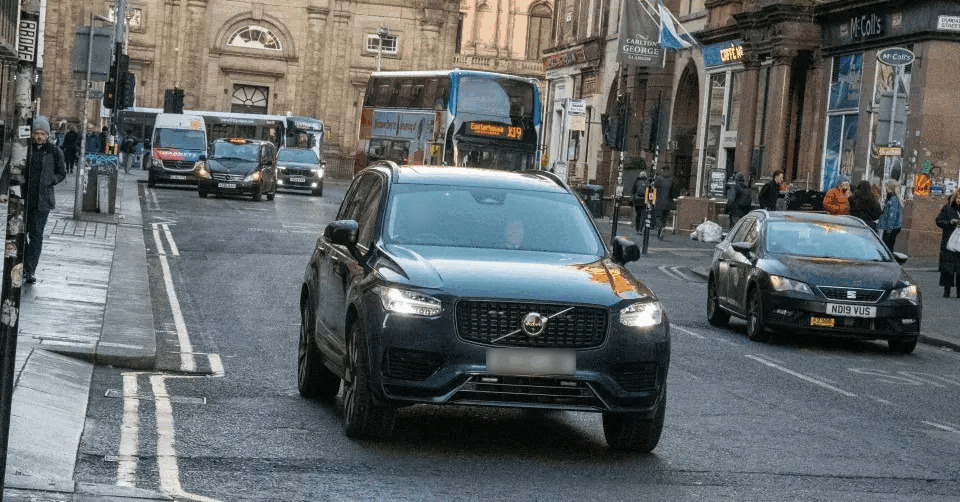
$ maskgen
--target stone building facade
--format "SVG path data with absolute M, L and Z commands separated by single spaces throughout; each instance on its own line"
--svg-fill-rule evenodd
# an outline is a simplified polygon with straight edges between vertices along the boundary
M 185 107 L 190 109 L 300 115 L 320 118 L 326 122 L 330 135 L 327 142 L 348 153 L 355 147 L 362 96 L 370 73 L 375 70 L 379 41 L 376 32 L 383 24 L 390 33 L 383 47 L 383 70 L 424 70 L 452 68 L 460 10 L 459 2 L 450 0 L 293 0 L 286 2 L 239 0 L 130 0 L 129 66 L 137 78 L 137 107 L 162 107 L 164 90 L 176 86 L 185 90 Z M 70 63 L 74 26 L 88 23 L 90 13 L 112 17 L 112 0 L 79 0 L 48 3 L 46 40 L 48 48 L 44 76 L 43 104 L 52 115 L 77 122 L 83 105 L 73 95 L 79 84 L 71 78 Z
M 453 65 L 460 68 L 499 72 L 543 80 L 544 70 L 540 60 L 545 49 L 551 45 L 553 33 L 553 0 L 461 0 L 457 41 Z

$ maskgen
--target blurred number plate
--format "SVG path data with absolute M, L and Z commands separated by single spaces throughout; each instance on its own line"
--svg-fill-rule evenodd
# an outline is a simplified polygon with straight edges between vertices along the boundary
M 172 175 L 171 174 L 170 179 L 175 180 L 185 180 L 188 178 L 184 175 Z
M 834 304 L 827 304 L 827 314 L 831 315 L 848 317 L 869 318 L 876 318 L 876 307 L 869 306 Z
M 297 183 L 302 183 L 306 182 L 306 178 L 302 176 L 291 176 L 290 178 L 290 182 Z
M 835 319 L 829 318 L 825 318 L 811 317 L 811 326 L 820 327 L 834 327 L 835 323 Z
M 236 183 L 219 183 L 218 186 L 220 188 L 234 189 L 237 187 Z
M 487 370 L 489 374 L 506 375 L 573 375 L 576 371 L 576 354 L 575 350 L 560 349 L 511 348 L 488 348 L 486 354 Z

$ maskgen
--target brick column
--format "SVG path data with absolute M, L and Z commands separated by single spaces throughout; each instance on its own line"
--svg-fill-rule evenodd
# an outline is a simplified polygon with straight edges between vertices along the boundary
M 304 61 L 303 72 L 304 77 L 300 87 L 301 89 L 299 106 L 303 115 L 318 116 L 320 111 L 321 91 L 323 87 L 322 65 L 323 61 L 324 41 L 323 29 L 326 25 L 329 12 L 329 8 L 307 7 L 309 33 L 303 56 Z
M 791 122 L 795 119 L 790 116 L 790 86 L 793 63 L 797 55 L 797 51 L 793 49 L 782 48 L 774 51 L 774 64 L 771 70 L 770 83 L 767 104 L 768 116 L 766 124 L 764 165 L 761 172 L 764 177 L 777 170 L 785 170 L 785 158 Z
M 207 0 L 187 0 L 187 23 L 185 30 L 189 35 L 185 40 L 184 46 L 180 49 L 182 61 L 182 72 L 179 78 L 182 86 L 185 90 L 185 108 L 202 109 L 206 96 L 201 94 L 206 90 L 205 79 L 207 72 L 207 60 L 206 56 L 209 25 L 206 19 Z
M 800 137 L 799 153 L 796 180 L 789 180 L 806 183 L 808 179 L 811 185 L 805 187 L 809 189 L 819 189 L 820 175 L 820 170 L 822 163 L 826 102 L 829 89 L 829 69 L 827 65 L 829 58 L 825 60 L 819 50 L 815 51 L 807 74 L 806 85 L 804 91 L 804 108 L 801 112 L 803 117 L 802 128 L 798 133 Z
M 755 145 L 756 120 L 759 90 L 760 59 L 756 54 L 749 54 L 744 57 L 743 62 L 745 69 L 743 73 L 743 82 L 741 91 L 739 123 L 737 129 L 737 143 L 735 159 L 735 170 L 749 176 L 751 159 Z

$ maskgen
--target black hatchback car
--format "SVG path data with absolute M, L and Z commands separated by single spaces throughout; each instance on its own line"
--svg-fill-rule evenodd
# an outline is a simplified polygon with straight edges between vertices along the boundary
M 209 157 L 196 163 L 195 170 L 198 181 L 198 193 L 201 198 L 206 198 L 209 193 L 228 195 L 250 195 L 254 201 L 260 201 L 264 195 L 269 200 L 273 200 L 277 190 L 276 148 L 271 142 L 256 140 L 234 138 L 215 140 L 211 145 Z
M 863 339 L 887 340 L 892 352 L 909 353 L 916 348 L 921 322 L 921 297 L 916 283 L 901 267 L 908 257 L 890 251 L 872 230 L 858 218 L 810 213 L 754 211 L 742 219 L 716 248 L 708 282 L 707 317 L 713 326 L 725 326 L 732 315 L 748 319 L 747 333 L 752 340 L 764 341 L 773 333 L 814 334 Z
M 318 241 L 306 270 L 300 296 L 301 320 L 298 373 L 298 389 L 303 396 L 334 399 L 342 381 L 345 431 L 349 438 L 388 434 L 393 428 L 396 407 L 418 403 L 475 405 L 602 412 L 607 443 L 616 450 L 651 451 L 658 443 L 663 424 L 670 345 L 668 319 L 658 298 L 623 266 L 640 256 L 636 245 L 619 237 L 609 251 L 582 203 L 562 180 L 543 171 L 511 172 L 476 169 L 397 165 L 383 160 L 360 172 L 350 187 L 337 216 Z

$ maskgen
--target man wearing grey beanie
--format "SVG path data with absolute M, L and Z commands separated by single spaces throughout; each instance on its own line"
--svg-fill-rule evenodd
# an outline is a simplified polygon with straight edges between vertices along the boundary
M 33 121 L 32 136 L 32 144 L 29 150 L 25 177 L 27 192 L 27 242 L 24 259 L 24 280 L 28 283 L 36 282 L 34 275 L 38 264 L 42 248 L 43 233 L 50 212 L 55 206 L 54 186 L 66 178 L 66 166 L 63 151 L 50 140 L 50 125 L 48 119 L 38 115 Z

